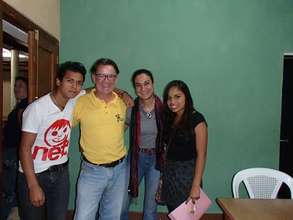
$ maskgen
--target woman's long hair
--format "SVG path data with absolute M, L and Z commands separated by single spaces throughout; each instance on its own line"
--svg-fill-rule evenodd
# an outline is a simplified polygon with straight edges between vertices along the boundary
M 192 115 L 195 111 L 195 109 L 193 105 L 193 100 L 191 96 L 190 91 L 186 83 L 180 80 L 174 80 L 170 82 L 169 82 L 165 88 L 163 94 L 164 113 L 164 129 L 165 127 L 163 134 L 165 141 L 169 139 L 170 131 L 172 127 L 176 129 L 179 128 L 187 132 L 190 132 L 192 128 L 191 123 L 192 119 Z M 181 118 L 175 126 L 174 121 L 176 114 L 172 112 L 167 105 L 169 90 L 174 87 L 183 92 L 185 96 L 185 104 L 183 113 L 181 117 Z

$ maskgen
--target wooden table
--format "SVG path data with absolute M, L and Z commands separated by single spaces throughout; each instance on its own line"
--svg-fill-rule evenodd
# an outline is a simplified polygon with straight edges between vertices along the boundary
M 224 219 L 227 220 L 293 220 L 293 200 L 289 199 L 244 199 L 222 198 L 217 198 L 217 202 L 222 209 L 224 213 Z

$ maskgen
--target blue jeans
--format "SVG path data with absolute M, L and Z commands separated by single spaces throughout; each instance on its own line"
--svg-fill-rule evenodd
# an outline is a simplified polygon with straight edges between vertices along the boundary
M 6 219 L 8 216 L 12 208 L 18 206 L 17 202 L 16 189 L 17 184 L 18 162 L 18 148 L 14 148 L 10 147 L 12 148 L 6 148 L 4 149 L 3 174 L 3 194 L 1 195 L 3 199 L 3 207 L 0 208 L 0 219 Z
M 45 196 L 45 204 L 40 207 L 34 207 L 30 201 L 28 186 L 25 177 L 23 173 L 19 172 L 18 185 L 19 189 L 20 211 L 20 216 L 22 220 L 39 220 L 43 219 L 52 220 L 65 220 L 67 215 L 67 211 L 69 198 L 69 177 L 68 166 L 67 166 L 55 171 L 46 171 L 36 175 L 38 181 L 40 186 L 44 192 Z
M 105 167 L 91 164 L 85 161 L 82 161 L 81 169 L 78 181 L 77 188 L 76 208 L 74 218 L 74 220 L 95 220 L 98 208 L 100 209 L 98 214 L 100 220 L 119 220 L 121 213 L 123 198 L 124 191 L 126 190 L 126 160 L 124 159 L 123 161 L 114 167 Z
M 155 196 L 158 186 L 160 177 L 160 173 L 159 171 L 155 169 L 156 158 L 155 154 L 151 155 L 141 152 L 139 152 L 138 169 L 138 181 L 140 185 L 140 183 L 143 177 L 144 177 L 145 187 L 144 197 L 143 216 L 143 220 L 154 220 L 158 219 L 157 216 L 157 204 L 155 200 Z M 126 190 L 125 190 L 123 207 L 122 211 L 121 220 L 128 220 L 128 214 L 131 197 L 128 195 L 128 191 Z M 129 171 L 130 165 L 128 160 L 128 174 L 129 176 Z

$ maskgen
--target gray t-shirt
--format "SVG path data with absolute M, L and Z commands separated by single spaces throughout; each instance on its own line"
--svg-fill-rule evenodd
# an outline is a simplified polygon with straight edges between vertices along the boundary
M 141 136 L 140 140 L 141 140 L 140 148 L 155 148 L 156 143 L 157 131 L 156 117 L 155 112 L 154 110 L 149 113 L 148 113 L 144 111 L 142 106 L 140 104 L 139 111 L 140 109 L 141 125 Z M 128 108 L 127 111 L 126 118 L 126 122 L 125 122 L 129 127 L 132 109 L 133 108 Z

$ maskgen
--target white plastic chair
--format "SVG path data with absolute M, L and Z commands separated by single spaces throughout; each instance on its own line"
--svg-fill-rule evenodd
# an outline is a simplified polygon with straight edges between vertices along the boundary
M 234 176 L 232 186 L 233 194 L 234 198 L 239 198 L 239 187 L 241 182 L 243 181 L 246 188 L 248 192 L 250 198 L 254 199 L 275 199 L 283 182 L 289 187 L 291 194 L 291 200 L 293 197 L 293 178 L 287 174 L 277 170 L 266 168 L 248 168 L 250 169 L 241 170 Z

